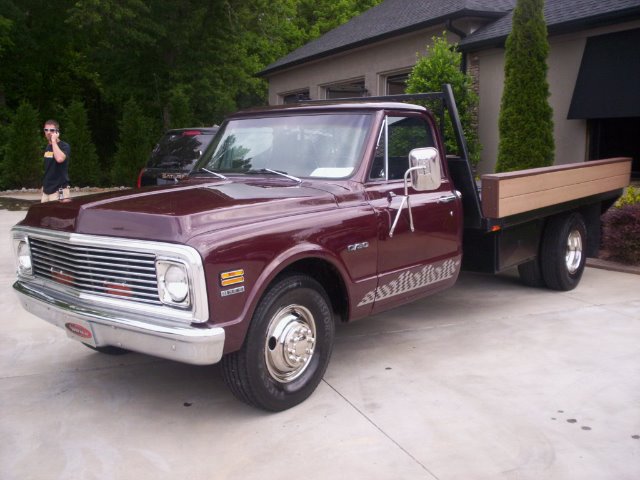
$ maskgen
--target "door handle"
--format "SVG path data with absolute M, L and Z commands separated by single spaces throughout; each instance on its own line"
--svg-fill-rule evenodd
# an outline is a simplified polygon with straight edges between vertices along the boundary
M 438 198 L 437 203 L 449 203 L 454 201 L 459 197 L 455 194 L 452 194 L 448 195 L 442 196 Z

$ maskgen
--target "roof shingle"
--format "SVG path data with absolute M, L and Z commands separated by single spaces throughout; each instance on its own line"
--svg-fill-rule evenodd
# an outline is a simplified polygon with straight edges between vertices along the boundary
M 569 31 L 573 28 L 588 25 L 596 25 L 603 22 L 620 19 L 631 20 L 640 16 L 640 0 L 545 0 L 544 15 L 549 34 L 556 34 Z M 513 11 L 480 29 L 460 42 L 460 46 L 464 49 L 470 49 L 491 46 L 497 46 L 502 44 L 510 32 L 512 27 Z
M 265 68 L 259 75 L 267 75 L 297 65 L 384 39 L 436 25 L 450 19 L 465 17 L 485 17 L 495 19 L 461 41 L 460 46 L 465 49 L 473 49 L 501 45 L 511 31 L 512 21 L 512 11 L 517 0 L 386 0 L 381 3 L 320 37 L 306 44 Z M 546 0 L 544 12 L 549 34 L 560 33 L 584 26 L 601 24 L 609 21 L 630 20 L 640 17 L 640 0 Z
M 385 1 L 318 38 L 308 43 L 266 67 L 260 74 L 264 75 L 317 58 L 323 57 L 392 36 L 417 30 L 443 22 L 449 18 L 453 19 L 465 16 L 500 17 L 513 8 L 516 0 L 385 0 Z

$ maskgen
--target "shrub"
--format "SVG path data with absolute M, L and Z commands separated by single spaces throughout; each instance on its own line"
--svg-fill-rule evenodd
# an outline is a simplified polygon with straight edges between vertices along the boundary
M 554 146 L 552 110 L 548 102 L 549 88 L 546 77 L 548 68 L 546 61 L 549 49 L 546 26 L 543 15 L 543 0 L 518 0 L 513 15 L 513 28 L 506 41 L 505 52 L 505 79 L 499 119 L 499 144 L 496 171 L 501 172 L 548 166 L 554 164 Z
M 427 55 L 419 58 L 411 72 L 407 84 L 406 93 L 417 93 L 441 91 L 444 83 L 451 84 L 467 144 L 470 162 L 475 166 L 479 162 L 481 149 L 476 130 L 473 124 L 473 112 L 477 110 L 478 98 L 472 87 L 472 76 L 461 71 L 462 54 L 457 51 L 457 44 L 451 44 L 447 41 L 446 32 L 440 37 L 432 37 L 432 45 L 427 47 Z M 454 155 L 458 149 L 450 117 L 445 116 L 444 137 L 447 152 Z M 436 113 L 440 105 L 431 105 L 428 101 L 426 106 Z
M 607 253 L 608 258 L 622 262 L 636 265 L 640 265 L 640 201 L 632 204 L 625 204 L 620 207 L 614 207 L 608 210 L 603 216 L 603 245 L 604 249 Z
M 630 205 L 640 203 L 640 188 L 636 188 L 630 185 L 626 190 L 623 196 L 616 202 L 615 207 L 621 207 L 625 205 Z

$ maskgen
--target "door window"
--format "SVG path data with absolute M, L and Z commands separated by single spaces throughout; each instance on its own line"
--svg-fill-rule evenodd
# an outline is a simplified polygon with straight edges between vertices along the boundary
M 428 124 L 419 116 L 388 116 L 385 120 L 379 139 L 372 168 L 370 172 L 370 180 L 396 180 L 404 178 L 404 174 L 409 167 L 408 153 L 415 148 L 431 147 L 436 146 Z

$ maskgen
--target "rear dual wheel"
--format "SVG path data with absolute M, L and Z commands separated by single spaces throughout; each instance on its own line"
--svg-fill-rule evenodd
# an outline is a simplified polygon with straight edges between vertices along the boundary
M 297 405 L 311 395 L 321 380 L 329 362 L 334 338 L 334 320 L 329 299 L 321 285 L 307 275 L 291 275 L 276 282 L 261 299 L 248 330 L 244 345 L 240 350 L 223 357 L 222 364 L 225 381 L 235 396 L 246 403 L 270 411 L 281 411 Z
M 549 220 L 544 232 L 539 257 L 519 266 L 518 268 L 521 279 L 526 285 L 537 287 L 546 286 L 551 289 L 565 291 L 574 289 L 580 282 L 586 262 L 586 226 L 581 215 L 576 213 L 553 217 Z
M 581 215 L 577 213 L 554 217 L 550 220 L 545 230 L 541 251 L 541 264 L 542 274 L 546 285 L 552 289 L 566 291 L 574 289 L 580 282 L 586 262 L 586 226 Z

